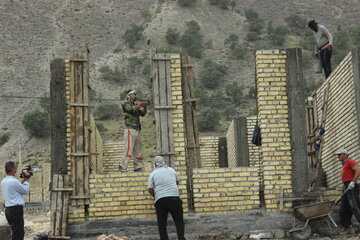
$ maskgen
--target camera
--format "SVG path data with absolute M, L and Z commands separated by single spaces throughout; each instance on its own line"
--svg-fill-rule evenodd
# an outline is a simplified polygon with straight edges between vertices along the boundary
M 32 169 L 31 165 L 25 165 L 27 166 L 23 169 L 22 170 L 20 176 L 20 178 L 31 178 L 29 177 L 33 176 L 33 167 Z

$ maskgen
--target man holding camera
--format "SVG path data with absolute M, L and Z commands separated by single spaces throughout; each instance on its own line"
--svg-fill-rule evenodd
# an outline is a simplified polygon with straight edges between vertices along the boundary
M 30 187 L 29 181 L 31 176 L 29 172 L 25 171 L 22 172 L 22 176 L 23 178 L 21 182 L 14 176 L 17 172 L 17 168 L 14 162 L 7 162 L 5 165 L 5 170 L 7 175 L 1 182 L 1 186 L 2 194 L 4 199 L 5 213 L 6 218 L 8 222 L 11 227 L 12 235 L 12 240 L 24 240 L 24 223 L 23 208 L 25 204 L 23 196 L 29 193 Z
M 141 128 L 140 117 L 144 117 L 147 112 L 147 103 L 143 102 L 137 103 L 137 94 L 135 90 L 128 90 L 126 100 L 122 105 L 125 123 L 124 135 L 125 153 L 121 162 L 120 167 L 120 172 L 126 172 L 127 170 L 129 160 L 132 158 L 134 159 L 134 172 L 141 172 L 143 167 L 142 162 L 141 144 L 140 135 Z

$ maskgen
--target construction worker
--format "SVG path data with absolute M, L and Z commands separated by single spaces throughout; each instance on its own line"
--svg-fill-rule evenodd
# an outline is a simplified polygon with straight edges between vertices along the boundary
M 7 175 L 1 182 L 1 188 L 4 200 L 5 211 L 5 215 L 8 222 L 11 227 L 12 236 L 12 240 L 24 240 L 24 221 L 23 210 L 25 203 L 23 196 L 29 193 L 30 189 L 30 183 L 29 185 L 30 178 L 30 174 L 27 172 L 23 172 L 23 178 L 21 182 L 15 177 L 17 170 L 15 163 L 10 161 L 5 164 L 5 170 Z
M 176 226 L 177 234 L 179 240 L 185 240 L 184 234 L 185 230 L 183 216 L 183 211 L 182 202 L 179 196 L 179 191 L 178 186 L 179 182 L 179 178 L 176 172 L 173 168 L 167 166 L 163 157 L 161 156 L 156 156 L 154 164 L 156 169 L 150 174 L 148 181 L 148 191 L 155 199 L 155 205 L 157 218 L 158 228 L 160 236 L 160 240 L 168 240 L 167 227 L 166 228 L 168 215 L 169 211 L 174 221 Z
M 338 157 L 338 158 L 342 165 L 341 171 L 341 175 L 343 184 L 343 188 L 346 192 L 342 198 L 341 197 L 340 218 L 341 222 L 345 229 L 348 229 L 351 225 L 351 220 L 353 213 L 360 223 L 360 209 L 359 186 L 357 182 L 360 175 L 360 169 L 357 164 L 353 159 L 349 158 L 349 154 L 346 149 L 342 149 L 335 153 Z
M 331 60 L 333 43 L 333 39 L 332 35 L 324 25 L 318 24 L 315 20 L 311 20 L 313 21 L 308 22 L 308 27 L 314 31 L 315 45 L 315 56 L 319 58 L 323 69 L 325 74 L 325 77 L 328 78 L 332 71 L 331 64 Z
M 142 117 L 146 115 L 147 111 L 147 106 L 145 102 L 137 103 L 137 94 L 135 90 L 129 90 L 127 93 L 127 97 L 122 106 L 126 128 L 124 130 L 124 136 L 125 152 L 122 161 L 120 165 L 120 171 L 125 172 L 127 171 L 129 161 L 132 157 L 134 160 L 134 172 L 141 172 L 143 169 L 141 148 L 141 144 L 140 133 L 141 129 L 140 116 Z

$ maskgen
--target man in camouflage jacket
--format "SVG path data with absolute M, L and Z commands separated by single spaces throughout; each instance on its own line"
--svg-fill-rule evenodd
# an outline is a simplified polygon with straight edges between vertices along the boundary
M 125 172 L 127 171 L 129 161 L 132 157 L 134 160 L 134 171 L 143 171 L 142 158 L 141 148 L 140 131 L 141 129 L 140 116 L 142 117 L 146 115 L 147 111 L 146 103 L 136 103 L 137 95 L 135 90 L 129 90 L 127 94 L 127 99 L 123 102 L 122 106 L 126 128 L 124 130 L 124 134 L 125 152 L 122 161 L 120 165 L 120 171 Z

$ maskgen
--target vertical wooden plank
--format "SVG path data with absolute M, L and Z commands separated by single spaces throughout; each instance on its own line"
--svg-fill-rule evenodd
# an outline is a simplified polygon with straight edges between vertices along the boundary
M 75 108 L 74 106 L 70 106 L 71 131 L 71 137 L 70 141 L 71 147 L 71 153 L 77 152 L 76 151 L 76 113 Z M 76 90 L 75 77 L 75 62 L 70 61 L 70 104 L 75 103 L 76 99 L 76 95 L 75 94 Z M 75 157 L 71 154 L 71 176 L 73 188 L 73 195 L 75 196 L 77 195 L 76 182 L 76 161 Z M 72 58 L 75 58 L 75 55 L 72 55 Z M 75 203 L 75 201 L 72 202 Z
M 51 203 L 51 231 L 50 229 L 51 235 L 55 235 L 56 233 L 56 229 L 57 207 L 58 206 L 57 204 L 58 192 L 51 191 L 50 195 Z M 51 189 L 56 188 L 58 183 L 58 174 L 53 174 L 52 177 L 51 185 Z
M 62 192 L 58 192 L 57 195 L 57 202 L 56 213 L 55 236 L 61 236 L 61 231 L 62 225 L 61 227 L 62 222 L 62 218 L 61 220 L 62 214 L 62 203 L 63 205 L 62 197 Z M 63 188 L 63 175 L 61 174 L 57 174 L 57 179 L 58 177 L 56 188 Z
M 67 191 L 63 192 L 61 192 L 61 193 L 63 197 L 63 206 L 61 206 L 62 215 L 62 219 L 61 226 L 62 224 L 61 233 L 60 231 L 61 236 L 65 236 L 66 235 L 67 227 L 68 206 L 69 196 L 69 192 Z M 63 184 L 64 188 L 68 188 L 69 186 L 69 177 L 68 175 L 64 175 L 63 180 Z
M 82 86 L 83 92 L 83 102 L 85 106 L 83 107 L 84 127 L 84 152 L 86 153 L 90 153 L 89 143 L 90 141 L 90 137 L 89 133 L 90 129 L 90 119 L 89 106 L 90 102 L 89 95 L 89 72 L 88 63 L 90 62 L 86 61 L 88 62 L 82 62 L 82 70 L 83 88 Z M 83 178 L 84 196 L 88 196 L 89 194 L 89 169 L 90 171 L 89 161 L 90 155 L 84 157 L 84 173 Z M 83 203 L 88 204 L 89 203 L 89 199 L 85 199 Z M 83 54 L 82 58 L 87 59 L 87 55 Z
M 165 68 L 166 80 L 165 84 L 166 92 L 166 105 L 171 107 L 172 103 L 172 96 L 171 81 L 172 81 L 170 69 L 170 60 L 166 60 L 165 63 Z M 168 126 L 166 126 L 168 130 L 168 152 L 174 153 L 174 145 L 173 128 L 172 123 L 173 125 L 172 118 L 172 109 L 168 109 L 166 110 L 167 118 L 167 122 L 164 123 Z M 173 155 L 169 155 L 169 160 L 170 166 L 174 167 L 175 165 L 175 156 Z M 165 55 L 166 59 L 171 57 L 169 55 Z
M 159 62 L 158 60 L 159 70 L 159 105 L 162 106 L 167 106 L 168 101 L 167 100 L 168 93 L 167 88 L 166 62 L 164 60 L 160 60 Z M 161 142 L 161 152 L 169 152 L 169 138 L 168 117 L 168 110 L 166 109 L 159 109 L 160 117 L 160 122 L 161 128 L 160 126 Z M 169 155 L 165 155 L 164 157 L 166 162 L 169 166 L 172 166 L 170 161 L 170 157 Z M 165 58 L 165 54 L 158 54 L 159 57 L 164 58 Z
M 152 64 L 153 80 L 152 84 L 154 96 L 154 105 L 155 109 L 154 111 L 156 130 L 156 138 L 157 152 L 161 152 L 162 147 L 161 136 L 161 128 L 160 115 L 160 111 L 155 107 L 160 106 L 159 95 L 159 62 L 156 60 L 152 60 Z M 155 57 L 157 56 L 156 54 Z

